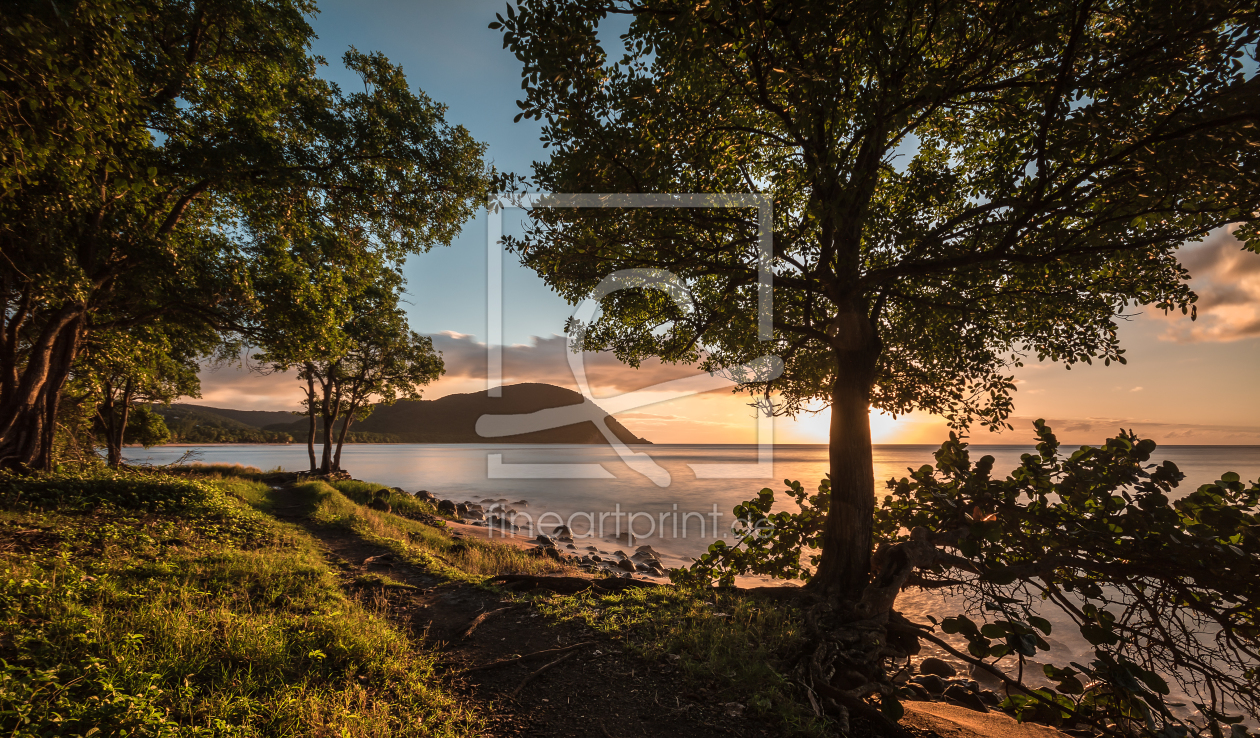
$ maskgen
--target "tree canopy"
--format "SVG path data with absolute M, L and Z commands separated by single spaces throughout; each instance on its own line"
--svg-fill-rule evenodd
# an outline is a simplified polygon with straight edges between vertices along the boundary
M 773 201 L 773 342 L 757 341 L 757 223 L 749 210 L 535 209 L 531 231 L 508 244 L 558 292 L 576 303 L 608 273 L 629 268 L 667 269 L 691 290 L 694 309 L 684 311 L 659 291 L 621 291 L 604 299 L 602 318 L 584 328 L 586 349 L 611 350 L 630 364 L 651 355 L 713 368 L 738 365 L 772 350 L 786 362 L 782 378 L 745 389 L 775 392 L 784 413 L 818 402 L 831 406 L 830 487 L 821 503 L 826 520 L 813 587 L 855 595 L 869 583 L 874 504 L 868 411 L 937 413 L 963 429 L 972 421 L 1001 428 L 1012 410 L 1012 369 L 1029 357 L 1066 363 L 1126 360 L 1117 336 L 1117 317 L 1136 304 L 1194 314 L 1194 298 L 1176 248 L 1228 223 L 1249 249 L 1260 250 L 1256 221 L 1260 206 L 1260 82 L 1254 72 L 1258 22 L 1254 2 L 1196 3 L 1061 1 L 912 3 L 885 0 L 679 3 L 668 0 L 520 1 L 494 24 L 523 65 L 521 115 L 541 120 L 550 158 L 534 165 L 533 184 L 542 191 L 568 193 L 760 192 Z M 614 15 L 629 16 L 629 30 L 612 50 L 601 24 Z
M 227 341 L 258 329 L 261 305 L 250 282 L 259 264 L 293 265 L 310 242 L 336 240 L 347 250 L 376 253 L 387 264 L 451 239 L 484 196 L 491 175 L 480 161 L 483 149 L 463 128 L 445 123 L 442 106 L 409 87 L 402 71 L 382 56 L 349 50 L 342 61 L 364 81 L 362 91 L 346 92 L 317 76 L 322 59 L 310 54 L 312 3 L 301 0 L 237 0 L 208 3 L 84 1 L 14 5 L 0 11 L 7 39 L 0 49 L 0 245 L 0 298 L 4 305 L 0 347 L 0 466 L 47 468 L 60 394 L 84 340 L 95 331 L 132 328 L 167 319 L 213 327 Z M 306 267 L 335 270 L 337 264 L 314 260 Z

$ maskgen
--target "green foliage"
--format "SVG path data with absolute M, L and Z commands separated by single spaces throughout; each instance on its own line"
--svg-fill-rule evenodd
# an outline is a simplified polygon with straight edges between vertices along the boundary
M 1260 706 L 1260 484 L 1246 484 L 1233 472 L 1178 498 L 1176 488 L 1183 476 L 1172 462 L 1150 463 L 1157 444 L 1127 431 L 1098 447 L 1085 446 L 1064 457 L 1050 428 L 1039 419 L 1037 453 L 1022 455 L 1020 466 L 1004 478 L 994 477 L 992 455 L 972 462 L 966 442 L 954 434 L 935 454 L 936 462 L 888 482 L 889 492 L 875 518 L 875 532 L 883 547 L 908 542 L 916 535 L 942 548 L 937 557 L 909 581 L 915 585 L 958 588 L 983 605 L 982 618 L 961 614 L 934 622 L 943 633 L 962 637 L 970 658 L 995 664 L 1045 659 L 1052 628 L 1044 609 L 1051 608 L 1071 622 L 1095 651 L 1090 663 L 1043 667 L 1055 686 L 1012 696 L 1005 705 L 1018 715 L 1056 724 L 1124 722 L 1158 735 L 1182 723 L 1171 710 L 1169 678 L 1198 700 L 1207 729 L 1218 729 L 1227 710 L 1241 710 L 1255 717 Z M 679 581 L 729 583 L 735 575 L 752 573 L 804 580 L 812 573 L 799 562 L 817 539 L 801 533 L 818 529 L 817 499 L 804 500 L 799 484 L 789 484 L 802 512 L 768 515 L 773 497 L 767 490 L 735 510 L 768 524 L 762 536 L 745 536 L 736 547 L 713 546 Z
M 1003 479 L 993 479 L 990 455 L 972 464 L 965 442 L 954 436 L 936 453 L 937 462 L 889 484 L 890 492 L 877 516 L 876 531 L 887 542 L 905 541 L 912 529 L 923 528 L 956 552 L 922 574 L 921 584 L 959 584 L 986 602 L 987 622 L 981 626 L 964 616 L 944 620 L 942 630 L 966 637 L 970 654 L 977 659 L 1030 658 L 1049 648 L 1050 623 L 1038 616 L 1038 608 L 1053 607 L 1067 617 L 1094 648 L 1094 661 L 1068 669 L 1047 666 L 1046 676 L 1058 682 L 1055 690 L 1041 690 L 1072 719 L 1100 716 L 1136 721 L 1154 733 L 1177 723 L 1166 701 L 1169 677 L 1207 706 L 1205 713 L 1240 708 L 1256 716 L 1260 687 L 1260 507 L 1260 483 L 1244 484 L 1234 472 L 1174 500 L 1181 474 L 1172 462 L 1148 463 L 1157 444 L 1127 431 L 1099 447 L 1083 447 L 1067 456 L 1060 455 L 1058 441 L 1043 421 L 1037 421 L 1038 453 L 1023 455 L 1020 466 Z M 1046 701 L 1022 697 L 1010 705 L 1033 715 Z M 1083 689 L 1083 681 L 1099 681 L 1106 688 Z
M 75 356 L 100 333 L 168 323 L 220 333 L 229 356 L 241 337 L 273 324 L 304 345 L 322 349 L 332 338 L 325 324 L 344 311 L 338 268 L 352 262 L 393 269 L 409 254 L 449 241 L 483 199 L 490 175 L 480 160 L 484 147 L 443 118 L 444 108 L 409 86 L 401 71 L 382 56 L 349 50 L 341 61 L 362 80 L 362 88 L 346 92 L 318 75 L 323 59 L 310 54 L 312 3 L 305 0 L 236 0 L 195 7 L 183 2 L 116 0 L 7 6 L 0 12 L 7 38 L 0 52 L 0 158 L 11 163 L 0 176 L 0 234 L 6 259 L 0 262 L 0 302 L 4 304 L 0 380 L 0 465 L 49 468 L 50 431 L 41 433 L 45 402 L 55 403 Z M 290 315 L 277 308 L 278 294 L 297 307 Z
M 161 445 L 170 440 L 171 434 L 162 417 L 148 406 L 140 406 L 133 409 L 129 415 L 124 437 L 124 442 L 139 443 L 146 449 L 156 445 Z
M 799 511 L 771 512 L 776 497 L 770 488 L 762 489 L 757 498 L 736 506 L 733 511 L 737 523 L 735 544 L 730 546 L 718 539 L 690 568 L 670 570 L 671 580 L 678 584 L 717 582 L 719 586 L 733 586 L 737 575 L 757 575 L 789 580 L 798 579 L 808 581 L 819 562 L 818 550 L 821 546 L 822 526 L 830 490 L 829 480 L 823 479 L 816 495 L 808 495 L 799 481 L 783 480 L 789 489 L 784 493 L 794 501 Z M 809 557 L 807 566 L 801 563 L 804 556 Z
M 265 494 L 267 486 L 236 479 L 212 483 L 142 474 L 105 474 L 82 478 L 8 479 L 0 518 L 0 730 L 28 738 L 50 735 L 150 736 L 467 735 L 478 732 L 479 722 L 439 686 L 434 659 L 376 614 L 342 594 L 337 575 L 324 561 L 315 542 L 299 530 L 276 522 L 235 499 Z M 64 508 L 52 501 L 59 484 L 75 504 Z M 8 505 L 12 501 L 48 500 L 40 507 Z

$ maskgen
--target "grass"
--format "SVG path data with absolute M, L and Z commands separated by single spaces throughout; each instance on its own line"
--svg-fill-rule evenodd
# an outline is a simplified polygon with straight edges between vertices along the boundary
M 295 485 L 292 489 L 308 504 L 304 512 L 316 524 L 345 529 L 367 541 L 384 547 L 408 563 L 452 580 L 479 582 L 490 576 L 513 573 L 538 575 L 572 573 L 570 568 L 551 559 L 531 555 L 525 550 L 492 541 L 453 538 L 443 530 L 396 514 L 374 510 L 356 502 L 336 487 L 322 481 L 311 481 Z M 338 482 L 338 486 L 344 485 L 352 494 L 367 499 L 380 485 Z M 271 503 L 266 499 L 250 499 L 266 511 Z M 424 504 L 413 500 L 416 505 Z
M 404 493 L 400 493 L 378 484 L 356 480 L 339 480 L 328 483 L 349 499 L 364 506 L 371 502 L 377 490 L 385 489 L 389 491 L 388 502 L 392 508 L 391 512 L 403 517 L 412 518 L 423 516 L 432 516 L 437 517 L 438 513 L 435 506 Z
M 439 686 L 432 656 L 388 623 L 382 614 L 344 595 L 338 579 L 304 531 L 278 522 L 241 501 L 266 496 L 266 486 L 244 479 L 214 481 L 161 477 L 151 474 L 105 475 L 94 478 L 0 479 L 0 730 L 11 736 L 61 735 L 198 736 L 456 736 L 476 734 L 482 726 L 471 711 Z
M 828 723 L 816 717 L 797 688 L 776 667 L 776 662 L 804 641 L 800 611 L 788 606 L 733 593 L 701 592 L 670 587 L 629 589 L 617 594 L 582 593 L 534 600 L 540 612 L 558 619 L 577 620 L 614 639 L 647 660 L 672 662 L 694 681 L 719 690 L 719 701 L 740 701 L 752 713 L 776 722 L 791 735 L 830 735 Z

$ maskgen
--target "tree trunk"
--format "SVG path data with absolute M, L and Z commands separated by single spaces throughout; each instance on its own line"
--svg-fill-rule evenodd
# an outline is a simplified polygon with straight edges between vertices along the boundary
M 317 421 L 316 420 L 316 396 L 314 386 L 314 378 L 308 367 L 307 378 L 308 419 L 309 419 L 308 429 L 307 446 L 311 472 L 315 472 L 318 468 L 314 448 Z
M 333 446 L 333 431 L 337 417 L 340 402 L 337 396 L 335 384 L 331 376 L 333 372 L 329 371 L 330 376 L 325 379 L 322 417 L 323 421 L 322 436 L 323 445 L 321 458 L 320 473 L 329 475 L 333 470 L 332 452 Z
M 117 468 L 122 464 L 121 451 L 125 444 L 125 436 L 129 418 L 129 413 L 133 392 L 133 381 L 128 379 L 123 392 L 118 432 L 115 446 L 116 450 L 116 454 L 110 465 L 113 468 Z
M 62 390 L 68 378 L 79 349 L 84 329 L 85 316 L 81 313 L 62 331 L 58 338 L 50 365 L 50 370 L 43 394 L 45 421 L 42 429 L 41 446 L 32 466 L 43 471 L 52 471 L 53 467 L 55 437 Z
M 333 469 L 340 471 L 342 466 L 340 464 L 343 447 L 348 430 L 353 420 L 356 408 L 348 408 L 341 430 L 338 435 L 335 454 L 333 462 Z
M 104 430 L 107 455 L 107 464 L 114 469 L 117 465 L 116 460 L 120 455 L 120 451 L 116 447 L 116 416 L 114 410 L 114 399 L 112 382 L 104 381 L 101 386 L 102 401 L 99 406 L 97 416 L 100 420 Z
M 868 581 L 871 567 L 873 518 L 875 497 L 872 447 L 869 418 L 870 394 L 879 355 L 879 345 L 870 322 L 863 313 L 856 311 L 841 314 L 833 325 L 833 338 L 837 363 L 832 393 L 829 450 L 831 492 L 824 528 L 820 563 L 808 586 L 825 594 L 858 601 Z
M 81 306 L 68 306 L 62 308 L 50 319 L 29 351 L 19 381 L 7 393 L 6 400 L 0 407 L 0 468 L 18 470 L 47 468 L 51 466 L 51 441 L 60 391 L 77 351 L 82 319 Z

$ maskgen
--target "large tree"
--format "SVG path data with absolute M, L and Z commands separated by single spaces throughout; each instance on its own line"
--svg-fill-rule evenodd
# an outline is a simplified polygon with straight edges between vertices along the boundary
M 1255 76 L 1256 4 L 1237 0 L 1184 3 L 1082 0 L 902 2 L 898 0 L 796 1 L 551 0 L 520 2 L 493 25 L 524 65 L 522 116 L 542 120 L 550 158 L 534 164 L 533 183 L 542 191 L 570 193 L 761 192 L 773 201 L 773 341 L 757 341 L 757 221 L 750 210 L 535 209 L 531 229 L 508 244 L 560 294 L 576 303 L 610 272 L 632 268 L 668 269 L 690 289 L 694 304 L 685 308 L 657 291 L 619 291 L 603 299 L 603 316 L 582 329 L 586 349 L 611 350 L 631 364 L 646 356 L 732 367 L 771 350 L 786 361 L 781 378 L 746 389 L 777 392 L 782 413 L 821 403 L 830 407 L 830 482 L 813 591 L 857 597 L 869 583 L 874 495 L 869 412 L 921 410 L 946 416 L 954 425 L 1004 426 L 1012 407 L 1012 369 L 1029 356 L 1066 363 L 1124 361 L 1116 318 L 1135 303 L 1189 313 L 1194 303 L 1176 248 L 1230 222 L 1247 248 L 1260 251 L 1260 83 Z M 629 20 L 628 31 L 611 51 L 601 23 L 617 15 Z
M 441 106 L 409 88 L 401 70 L 380 56 L 348 51 L 343 61 L 364 80 L 362 91 L 346 93 L 318 76 L 320 58 L 310 54 L 312 3 L 304 0 L 231 0 L 191 3 L 172 0 L 81 1 L 9 4 L 0 11 L 6 39 L 0 48 L 0 199 L 0 300 L 4 307 L 0 338 L 0 467 L 49 468 L 54 425 L 62 388 L 85 339 L 97 330 L 130 329 L 164 319 L 208 325 L 229 335 L 253 332 L 259 312 L 249 281 L 253 263 L 287 259 L 288 243 L 309 241 L 309 229 L 332 229 L 351 236 L 353 247 L 399 258 L 436 242 L 448 242 L 483 196 L 488 181 L 479 146 L 464 129 L 446 124 Z

